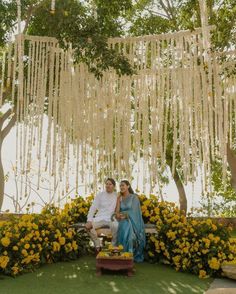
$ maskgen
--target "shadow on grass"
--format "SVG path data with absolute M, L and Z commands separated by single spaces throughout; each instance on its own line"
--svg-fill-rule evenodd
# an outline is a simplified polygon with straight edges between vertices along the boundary
M 135 265 L 136 270 L 134 276 L 130 278 L 121 272 L 111 272 L 107 271 L 100 277 L 96 277 L 95 270 L 95 257 L 84 257 L 72 262 L 65 262 L 43 266 L 34 272 L 22 275 L 16 278 L 1 276 L 0 287 L 0 294 L 7 294 L 63 294 L 71 293 L 86 294 L 90 294 L 94 293 L 98 294 L 113 293 L 146 294 L 164 294 L 168 293 L 173 294 L 197 294 L 204 293 L 209 286 L 211 279 L 201 280 L 197 277 L 193 275 L 185 273 L 179 273 L 167 266 L 144 263 Z

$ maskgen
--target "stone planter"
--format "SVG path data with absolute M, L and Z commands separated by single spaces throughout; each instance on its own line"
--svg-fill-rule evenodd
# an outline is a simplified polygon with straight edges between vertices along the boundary
M 223 276 L 228 277 L 228 278 L 236 280 L 236 264 L 228 264 L 226 265 L 222 265 Z

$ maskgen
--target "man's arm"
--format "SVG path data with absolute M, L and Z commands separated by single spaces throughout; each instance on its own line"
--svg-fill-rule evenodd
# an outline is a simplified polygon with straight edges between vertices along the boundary
M 97 194 L 97 195 L 94 200 L 89 210 L 87 217 L 87 221 L 86 225 L 85 225 L 87 229 L 91 229 L 92 227 L 92 221 L 95 213 L 98 208 L 99 204 L 100 194 Z

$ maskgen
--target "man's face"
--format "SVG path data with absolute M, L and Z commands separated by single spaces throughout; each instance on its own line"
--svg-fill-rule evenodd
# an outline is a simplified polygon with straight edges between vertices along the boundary
M 114 192 L 114 188 L 115 188 L 111 181 L 108 180 L 106 183 L 105 188 L 106 186 L 106 192 L 110 193 Z

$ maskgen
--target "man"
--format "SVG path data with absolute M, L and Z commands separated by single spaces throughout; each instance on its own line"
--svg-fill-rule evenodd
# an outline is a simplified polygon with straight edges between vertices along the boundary
M 116 244 L 116 240 L 118 224 L 116 221 L 111 221 L 111 217 L 115 210 L 117 199 L 117 194 L 114 190 L 116 184 L 114 179 L 108 178 L 106 181 L 105 191 L 98 193 L 93 202 L 88 213 L 87 222 L 85 226 L 88 231 L 90 236 L 93 241 L 95 246 L 96 252 L 99 252 L 101 247 L 101 242 L 97 235 L 96 229 L 105 226 L 109 226 L 111 230 L 112 234 L 112 244 Z

